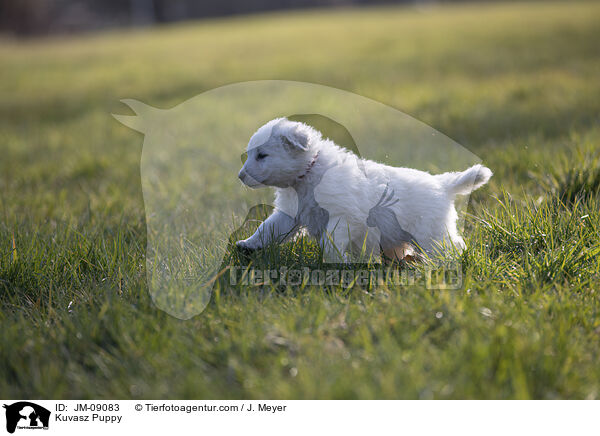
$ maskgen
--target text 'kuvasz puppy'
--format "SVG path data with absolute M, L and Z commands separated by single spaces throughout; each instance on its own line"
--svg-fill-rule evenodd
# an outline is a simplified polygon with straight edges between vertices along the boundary
M 492 175 L 491 170 L 478 164 L 462 172 L 451 172 L 435 175 L 414 169 L 393 167 L 360 158 L 329 140 L 322 137 L 321 133 L 308 125 L 279 117 L 263 125 L 251 138 L 247 147 L 248 157 L 238 176 L 244 184 L 252 188 L 271 186 L 276 188 L 275 209 L 250 238 L 236 242 L 239 248 L 247 250 L 260 249 L 271 243 L 281 243 L 292 237 L 302 228 L 320 241 L 326 261 L 348 261 L 348 254 L 357 247 L 365 254 L 379 254 L 381 249 L 389 258 L 398 259 L 423 253 L 430 255 L 444 245 L 461 250 L 466 246 L 457 229 L 457 213 L 454 205 L 455 195 L 465 195 L 487 183 Z

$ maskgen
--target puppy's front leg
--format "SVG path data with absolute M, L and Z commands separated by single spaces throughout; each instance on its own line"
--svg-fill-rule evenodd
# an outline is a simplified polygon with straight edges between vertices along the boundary
M 340 220 L 329 226 L 326 232 L 322 236 L 320 242 L 322 249 L 323 249 L 324 261 L 330 263 L 349 263 L 349 258 L 346 252 L 350 240 L 348 224 L 344 220 Z
M 276 209 L 259 227 L 255 233 L 250 237 L 244 240 L 237 241 L 236 246 L 241 249 L 253 251 L 253 250 L 260 249 L 273 242 L 280 243 L 294 234 L 297 227 L 296 223 L 293 218 L 281 211 Z

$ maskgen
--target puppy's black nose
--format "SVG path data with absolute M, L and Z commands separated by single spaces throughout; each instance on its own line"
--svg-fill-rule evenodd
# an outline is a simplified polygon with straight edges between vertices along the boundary
M 238 174 L 238 178 L 243 181 L 244 173 L 243 169 L 241 170 L 240 170 Z

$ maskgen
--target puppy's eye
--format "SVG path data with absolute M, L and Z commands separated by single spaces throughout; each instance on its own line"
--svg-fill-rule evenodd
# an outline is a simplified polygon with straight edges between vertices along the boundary
M 261 160 L 268 156 L 268 154 L 262 153 L 258 153 L 256 157 L 256 160 Z

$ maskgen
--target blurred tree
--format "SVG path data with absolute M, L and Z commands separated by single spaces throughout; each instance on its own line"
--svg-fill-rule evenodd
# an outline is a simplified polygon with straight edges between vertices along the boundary
M 131 9 L 130 10 L 131 21 L 133 25 L 148 24 L 156 22 L 155 13 L 155 9 L 154 0 L 130 0 Z

